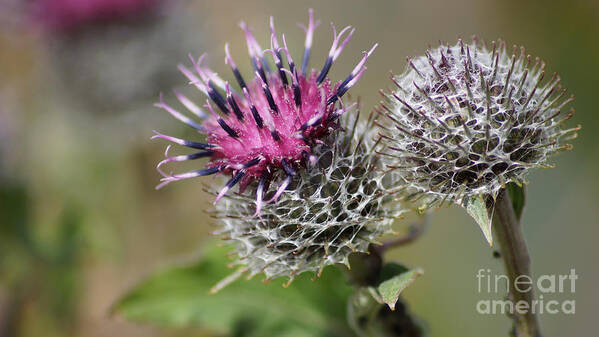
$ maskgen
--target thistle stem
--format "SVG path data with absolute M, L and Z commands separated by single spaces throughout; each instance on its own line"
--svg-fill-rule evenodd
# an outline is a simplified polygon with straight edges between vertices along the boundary
M 430 215 L 427 213 L 425 213 L 418 222 L 411 225 L 410 226 L 407 234 L 398 237 L 385 242 L 382 245 L 374 247 L 377 251 L 381 255 L 388 250 L 398 247 L 406 245 L 411 243 L 418 239 L 427 229 L 430 222 Z
M 494 221 L 494 226 L 497 242 L 503 258 L 507 274 L 510 281 L 510 295 L 514 305 L 521 301 L 525 301 L 528 305 L 528 309 L 525 314 L 521 314 L 515 311 L 513 316 L 514 320 L 515 335 L 518 337 L 541 337 L 538 319 L 537 315 L 533 311 L 534 290 L 531 288 L 526 292 L 521 292 L 516 288 L 515 283 L 518 277 L 531 279 L 530 258 L 521 227 L 520 223 L 516 216 L 510 197 L 506 189 L 501 189 L 495 204 Z

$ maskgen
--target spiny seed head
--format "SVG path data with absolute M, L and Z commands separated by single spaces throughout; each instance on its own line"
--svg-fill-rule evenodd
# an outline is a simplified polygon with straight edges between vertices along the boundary
M 473 43 L 467 45 L 461 41 L 452 46 L 446 45 L 427 51 L 425 55 L 409 60 L 407 69 L 401 76 L 391 76 L 398 89 L 385 95 L 386 100 L 378 110 L 382 142 L 385 147 L 385 160 L 388 166 L 398 171 L 416 199 L 423 196 L 427 207 L 445 200 L 459 202 L 465 197 L 484 195 L 495 197 L 500 188 L 509 182 L 523 183 L 530 168 L 547 166 L 548 157 L 571 146 L 563 141 L 574 138 L 579 128 L 562 129 L 563 122 L 572 117 L 573 110 L 565 111 L 565 107 L 573 98 L 568 98 L 560 84 L 560 77 L 554 74 L 549 80 L 545 79 L 544 62 L 526 55 L 524 49 L 514 47 L 514 53 L 510 55 L 501 41 L 489 47 L 475 39 Z
M 270 49 L 263 50 L 247 26 L 242 23 L 241 27 L 245 33 L 250 59 L 255 73 L 247 80 L 243 78 L 225 45 L 226 56 L 225 61 L 230 67 L 239 87 L 237 91 L 214 72 L 203 65 L 204 55 L 196 62 L 192 59 L 194 72 L 182 66 L 178 67 L 191 82 L 208 98 L 203 109 L 181 94 L 174 92 L 182 105 L 203 122 L 199 123 L 166 104 L 162 99 L 158 106 L 206 136 L 205 142 L 188 141 L 157 133 L 156 137 L 184 146 L 199 150 L 199 152 L 187 155 L 169 156 L 167 147 L 166 159 L 159 163 L 158 170 L 163 176 L 161 187 L 173 181 L 219 173 L 230 175 L 230 179 L 216 197 L 216 201 L 223 197 L 233 186 L 239 183 L 241 191 L 251 184 L 259 184 L 262 191 L 276 176 L 285 175 L 276 193 L 266 203 L 276 201 L 300 170 L 315 162 L 314 148 L 324 141 L 330 140 L 329 133 L 338 127 L 338 120 L 345 110 L 341 103 L 341 98 L 357 81 L 366 69 L 364 64 L 376 46 L 367 52 L 344 81 L 334 83 L 327 76 L 332 65 L 350 39 L 354 30 L 347 26 L 338 34 L 333 26 L 333 43 L 323 68 L 320 72 L 307 69 L 314 31 L 317 25 L 310 9 L 303 58 L 301 68 L 295 65 L 283 34 L 281 46 L 271 17 Z M 205 168 L 181 174 L 167 174 L 161 168 L 164 164 L 197 159 L 203 157 L 211 158 Z M 258 193 L 256 214 L 260 213 L 262 193 Z M 268 64 L 268 57 L 272 58 L 274 66 Z M 283 63 L 285 58 L 287 67 Z
M 277 203 L 264 205 L 258 218 L 252 217 L 259 206 L 253 198 L 239 194 L 229 194 L 217 205 L 215 217 L 222 220 L 222 228 L 218 232 L 235 247 L 235 253 L 238 257 L 236 264 L 244 265 L 250 275 L 264 273 L 268 279 L 283 276 L 289 277 L 291 282 L 296 275 L 306 271 L 312 271 L 318 274 L 326 266 L 337 263 L 349 265 L 348 256 L 353 252 L 366 252 L 369 245 L 385 234 L 392 232 L 391 227 L 394 218 L 402 212 L 394 192 L 389 189 L 394 177 L 380 170 L 380 157 L 374 154 L 374 144 L 367 141 L 368 127 L 366 123 L 356 123 L 355 116 L 351 122 L 344 122 L 344 128 L 329 134 L 323 142 L 314 147 L 313 152 L 317 159 L 315 165 L 300 171 L 293 178 Z M 266 189 L 262 192 L 268 197 L 277 193 L 276 188 Z M 285 180 L 285 174 L 279 174 L 277 180 Z M 249 187 L 254 190 L 261 188 L 254 184 Z

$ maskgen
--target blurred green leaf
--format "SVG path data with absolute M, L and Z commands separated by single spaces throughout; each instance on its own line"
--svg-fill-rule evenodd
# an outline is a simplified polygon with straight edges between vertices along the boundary
M 191 265 L 171 268 L 153 275 L 129 292 L 114 307 L 112 311 L 130 320 L 155 323 L 172 326 L 182 326 L 197 325 L 204 328 L 233 336 L 353 336 L 345 317 L 347 300 L 353 291 L 342 272 L 335 268 L 326 268 L 319 280 L 312 281 L 312 275 L 305 273 L 301 275 L 287 288 L 282 287 L 286 280 L 278 279 L 266 285 L 258 279 L 258 275 L 249 281 L 243 280 L 233 283 L 216 294 L 209 294 L 210 289 L 233 271 L 226 268 L 228 262 L 225 256 L 227 249 L 219 248 L 209 249 L 201 260 Z
M 80 262 L 84 246 L 81 230 L 83 224 L 83 220 L 76 206 L 69 204 L 64 210 L 58 225 L 56 242 L 52 246 L 47 252 L 46 262 L 49 267 L 45 272 L 46 281 L 51 291 L 48 292 L 48 298 L 51 311 L 60 322 L 64 324 L 69 324 L 76 315 L 79 308 L 78 295 L 81 289 L 81 285 L 78 281 L 80 276 Z
M 405 288 L 414 282 L 417 277 L 423 274 L 423 270 L 419 268 L 414 269 L 410 269 L 396 263 L 388 263 L 383 269 L 382 273 L 383 275 L 383 281 L 378 285 L 377 289 L 383 300 L 389 307 L 393 311 L 400 295 Z
M 10 244 L 21 243 L 29 243 L 30 235 L 28 226 L 29 206 L 29 201 L 25 185 L 14 183 L 12 184 L 0 184 L 0 244 L 0 249 L 3 250 Z
M 490 246 L 493 246 L 492 229 L 491 227 L 492 223 L 492 213 L 486 202 L 485 196 L 481 196 L 466 198 L 462 203 L 462 207 L 464 207 L 467 212 L 476 222 L 482 231 L 486 239 Z
M 510 197 L 517 219 L 520 220 L 525 204 L 525 193 L 524 186 L 519 186 L 514 183 L 509 183 L 506 187 Z

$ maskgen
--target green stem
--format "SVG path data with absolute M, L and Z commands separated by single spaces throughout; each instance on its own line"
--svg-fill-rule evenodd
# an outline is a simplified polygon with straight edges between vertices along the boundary
M 430 214 L 426 213 L 420 217 L 420 219 L 417 223 L 413 224 L 409 227 L 408 233 L 402 236 L 392 239 L 389 241 L 385 242 L 380 246 L 376 246 L 374 247 L 381 256 L 387 251 L 391 249 L 409 244 L 415 241 L 427 230 L 430 223 Z
M 528 305 L 529 310 L 524 314 L 520 314 L 515 310 L 514 315 L 515 333 L 517 337 L 541 337 L 538 319 L 537 315 L 533 311 L 533 301 L 535 297 L 532 287 L 526 292 L 520 292 L 515 286 L 517 278 L 521 276 L 520 281 L 524 278 L 531 279 L 530 258 L 519 221 L 516 216 L 510 197 L 506 189 L 502 189 L 499 194 L 495 204 L 494 221 L 494 228 L 497 242 L 503 258 L 507 274 L 510 281 L 509 287 L 511 298 L 514 305 L 521 301 L 525 301 Z

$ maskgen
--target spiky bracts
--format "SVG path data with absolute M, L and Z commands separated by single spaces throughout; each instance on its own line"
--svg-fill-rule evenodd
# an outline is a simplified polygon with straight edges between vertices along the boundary
M 254 73 L 249 81 L 243 77 L 225 46 L 226 55 L 225 62 L 230 66 L 239 87 L 238 91 L 212 71 L 203 65 L 204 55 L 196 62 L 192 59 L 194 71 L 178 66 L 184 75 L 202 92 L 208 97 L 203 109 L 181 94 L 175 91 L 176 97 L 196 118 L 205 120 L 200 123 L 182 114 L 162 100 L 157 106 L 167 111 L 176 118 L 207 136 L 205 142 L 188 141 L 157 133 L 155 137 L 161 138 L 176 144 L 199 150 L 190 155 L 169 156 L 157 166 L 163 177 L 160 187 L 174 181 L 219 173 L 230 175 L 230 179 L 216 197 L 216 202 L 238 183 L 242 191 L 252 183 L 257 183 L 260 191 L 279 174 L 284 174 L 275 194 L 263 202 L 261 193 L 256 194 L 256 214 L 260 213 L 261 205 L 276 200 L 299 172 L 315 161 L 314 148 L 327 139 L 331 131 L 337 128 L 338 118 L 346 111 L 339 102 L 341 98 L 357 81 L 366 69 L 364 64 L 376 46 L 366 53 L 343 82 L 333 83 L 327 76 L 332 65 L 348 42 L 354 30 L 347 26 L 338 34 L 333 26 L 334 39 L 329 54 L 321 71 L 307 70 L 314 31 L 317 25 L 310 9 L 302 64 L 301 68 L 296 67 L 283 34 L 281 47 L 271 18 L 270 49 L 263 51 L 247 26 L 242 24 Z M 211 158 L 205 168 L 181 174 L 167 174 L 162 169 L 163 164 L 197 159 L 203 157 Z M 274 67 L 269 66 L 267 56 L 272 56 Z M 285 58 L 287 67 L 283 63 Z
M 522 183 L 531 168 L 548 166 L 548 157 L 571 146 L 563 142 L 575 137 L 578 128 L 562 129 L 564 122 L 572 117 L 574 110 L 564 111 L 565 107 L 573 100 L 560 85 L 560 78 L 556 73 L 545 82 L 544 62 L 526 55 L 524 48 L 515 47 L 512 55 L 506 51 L 505 42 L 494 43 L 489 47 L 475 39 L 471 45 L 460 41 L 454 46 L 444 45 L 426 52 L 427 55 L 408 60 L 408 67 L 402 75 L 391 77 L 398 89 L 383 95 L 386 100 L 378 110 L 384 157 L 388 167 L 397 171 L 411 191 L 413 199 L 424 200 L 424 208 L 446 201 L 460 202 L 464 197 L 483 195 L 495 197 L 500 188 L 509 182 Z
M 375 145 L 369 141 L 369 124 L 357 123 L 355 118 L 350 122 L 346 122 L 343 129 L 335 131 L 314 148 L 315 165 L 299 171 L 281 195 L 278 203 L 264 205 L 258 218 L 252 217 L 258 207 L 254 199 L 243 194 L 228 194 L 217 206 L 215 216 L 222 221 L 222 229 L 217 232 L 235 247 L 234 254 L 238 256 L 236 264 L 244 265 L 249 275 L 264 273 L 268 279 L 286 276 L 292 281 L 295 276 L 306 271 L 313 271 L 318 275 L 325 266 L 337 263 L 349 264 L 348 258 L 351 252 L 366 252 L 370 243 L 376 243 L 381 236 L 392 232 L 391 227 L 393 221 L 402 211 L 398 199 L 389 186 L 393 185 L 393 172 L 385 173 L 380 166 L 380 158 L 374 152 Z M 264 188 L 258 183 L 249 187 L 268 197 L 279 193 L 273 188 Z M 286 179 L 284 174 L 280 174 L 278 179 Z

